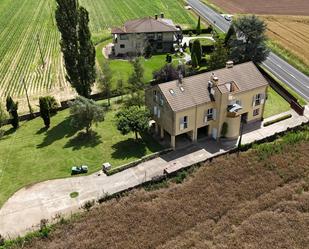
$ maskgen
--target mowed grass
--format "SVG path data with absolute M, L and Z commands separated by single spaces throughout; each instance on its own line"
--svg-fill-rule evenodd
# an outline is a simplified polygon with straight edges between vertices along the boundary
M 60 36 L 55 24 L 54 15 L 56 4 L 54 0 L 0 0 L 0 7 L 1 12 L 0 19 L 0 98 L 4 99 L 9 94 L 16 96 L 23 96 L 23 89 L 20 81 L 23 76 L 28 86 L 29 94 L 33 97 L 49 92 L 56 95 L 60 91 L 64 91 L 71 86 L 65 80 L 65 73 L 61 56 L 59 42 Z M 183 8 L 184 4 L 182 0 L 154 0 L 150 1 L 140 0 L 80 0 L 80 5 L 86 7 L 90 14 L 90 28 L 93 36 L 93 40 L 97 42 L 110 36 L 110 29 L 114 26 L 122 25 L 126 20 L 147 16 L 151 16 L 163 12 L 167 18 L 172 18 L 176 24 L 180 24 L 183 28 L 196 26 L 196 17 L 190 12 Z M 45 63 L 44 69 L 41 68 L 42 64 L 40 56 L 38 44 L 36 38 L 38 34 Z
M 112 42 L 110 38 L 109 40 L 103 42 L 96 46 L 97 62 L 101 69 L 103 68 L 103 64 L 108 61 L 109 65 L 113 74 L 112 84 L 115 89 L 117 82 L 117 80 L 122 79 L 126 85 L 127 84 L 129 76 L 133 73 L 133 68 L 129 60 L 117 59 L 111 59 L 107 60 L 102 53 L 102 49 L 108 44 Z M 144 81 L 146 85 L 153 78 L 153 72 L 158 70 L 163 67 L 166 63 L 166 54 L 158 54 L 148 58 L 140 57 L 141 64 L 144 69 Z M 172 57 L 173 61 L 172 63 L 176 66 L 183 60 L 180 56 L 173 54 Z
M 103 162 L 110 162 L 113 167 L 119 166 L 161 149 L 161 146 L 154 141 L 150 136 L 144 135 L 144 142 L 136 142 L 134 139 L 134 134 L 123 136 L 116 128 L 114 117 L 116 112 L 114 109 L 106 113 L 105 121 L 92 129 L 96 134 L 90 139 L 83 139 L 76 130 L 70 126 L 69 114 L 69 110 L 65 110 L 60 112 L 51 119 L 51 127 L 47 132 L 43 128 L 43 122 L 41 118 L 37 118 L 31 121 L 21 123 L 21 127 L 14 133 L 11 133 L 10 126 L 4 127 L 7 131 L 8 135 L 0 140 L 0 208 L 10 195 L 22 187 L 30 184 L 49 179 L 65 177 L 69 177 L 71 166 L 85 164 L 89 166 L 89 173 L 99 170 Z
M 265 104 L 264 117 L 265 118 L 267 118 L 271 116 L 285 112 L 291 109 L 290 106 L 290 104 L 273 89 L 274 88 L 268 87 L 268 93 L 267 91 L 268 96 Z

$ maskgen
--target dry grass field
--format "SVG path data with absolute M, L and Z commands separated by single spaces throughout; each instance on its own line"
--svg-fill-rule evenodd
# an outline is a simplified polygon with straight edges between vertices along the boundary
M 309 15 L 309 1 L 307 0 L 249 0 L 207 0 L 209 1 L 230 13 L 239 14 L 245 14 L 249 13 L 254 14 L 267 14 L 274 15 L 278 14 L 283 15 Z
M 225 248 L 234 249 L 267 249 L 282 248 L 305 249 L 309 246 L 309 181 L 308 177 L 309 169 L 309 141 L 276 148 L 277 153 L 268 154 L 264 146 L 261 150 L 252 150 L 241 154 L 239 158 L 234 155 L 219 158 L 197 170 L 181 184 L 169 183 L 169 187 L 151 191 L 141 189 L 131 192 L 126 196 L 119 199 L 113 199 L 85 213 L 75 220 L 56 226 L 47 239 L 37 239 L 22 248 L 41 249 L 63 249 L 67 248 L 82 249 L 116 248 L 121 249 L 153 248 L 162 249 L 186 249 L 190 248 L 221 249 Z
M 306 64 L 309 65 L 309 16 L 305 17 L 306 16 L 283 16 L 277 15 L 279 16 L 261 16 L 266 22 L 268 27 L 267 30 L 267 34 L 269 38 L 277 43 L 281 46 L 289 50 L 293 54 L 294 54 L 299 58 Z

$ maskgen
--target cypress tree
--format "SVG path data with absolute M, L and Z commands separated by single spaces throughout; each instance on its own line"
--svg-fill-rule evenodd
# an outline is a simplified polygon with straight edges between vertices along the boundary
M 42 118 L 44 122 L 45 127 L 48 128 L 50 127 L 50 110 L 49 99 L 46 97 L 40 97 L 39 99 L 40 113 Z
M 80 85 L 79 89 L 77 89 L 80 95 L 87 97 L 91 94 L 91 88 L 94 84 L 96 75 L 95 66 L 95 48 L 91 40 L 91 34 L 88 26 L 89 22 L 89 15 L 86 9 L 80 6 L 79 11 L 79 27 L 78 31 L 79 45 L 79 50 L 78 61 L 80 81 Z
M 10 95 L 8 96 L 6 100 L 6 108 L 9 113 L 11 117 L 11 123 L 14 129 L 17 129 L 19 127 L 19 123 L 18 110 L 18 102 L 14 102 Z
M 93 85 L 95 81 L 95 49 L 91 39 L 91 34 L 88 26 L 89 22 L 89 16 L 87 11 L 84 7 L 79 7 L 77 0 L 56 0 L 57 4 L 56 15 L 57 26 L 61 34 L 61 40 L 60 44 L 64 59 L 67 74 L 66 78 L 76 90 L 78 94 L 87 97 L 89 97 Z
M 201 24 L 200 15 L 198 18 L 198 22 L 196 30 L 196 34 L 199 35 L 201 34 Z
M 198 64 L 199 65 L 201 61 L 202 57 L 202 50 L 201 45 L 199 39 L 197 39 L 193 41 L 191 56 L 194 54 L 195 54 Z

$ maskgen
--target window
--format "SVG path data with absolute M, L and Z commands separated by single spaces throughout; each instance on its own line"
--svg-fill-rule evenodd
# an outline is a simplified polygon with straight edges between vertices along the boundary
M 237 103 L 240 107 L 241 105 L 241 100 L 236 100 L 236 105 Z
M 153 33 L 148 33 L 147 36 L 148 39 L 154 39 L 155 38 L 155 34 Z
M 172 96 L 175 96 L 176 95 L 173 89 L 170 89 L 169 91 Z
M 160 118 L 160 108 L 158 108 L 158 110 L 157 117 Z
M 159 102 L 162 107 L 164 103 L 164 100 L 161 94 L 159 94 Z
M 125 46 L 126 45 L 122 44 L 121 43 L 120 48 L 125 48 Z
M 157 106 L 154 106 L 154 112 L 153 110 L 155 117 L 157 115 L 158 111 L 158 110 Z
M 162 33 L 157 33 L 157 38 L 158 40 L 162 40 L 163 38 L 163 37 Z
M 257 106 L 261 104 L 261 94 L 257 94 L 256 96 L 255 94 L 254 106 Z
M 159 49 L 163 49 L 163 45 L 162 42 L 158 42 L 156 48 Z
M 188 128 L 188 118 L 189 117 L 185 116 L 181 118 L 180 119 L 180 130 L 182 130 Z
M 128 40 L 129 39 L 128 35 L 124 34 L 120 34 L 120 40 Z
M 256 109 L 254 110 L 253 111 L 253 116 L 255 116 L 259 115 L 259 110 L 261 109 Z
M 213 108 L 211 108 L 207 110 L 207 121 L 213 120 Z
M 157 101 L 157 91 L 155 89 L 153 92 L 153 100 L 156 101 Z

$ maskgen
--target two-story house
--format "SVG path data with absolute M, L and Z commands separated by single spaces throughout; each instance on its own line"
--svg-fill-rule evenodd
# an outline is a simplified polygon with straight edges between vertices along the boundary
M 180 27 L 175 26 L 172 20 L 164 18 L 164 14 L 161 14 L 159 18 L 157 14 L 154 18 L 152 17 L 148 17 L 132 20 L 126 22 L 123 27 L 112 28 L 113 42 L 113 46 L 112 50 L 115 56 L 143 54 L 147 46 L 151 46 L 150 47 L 153 53 L 161 53 L 172 52 L 174 48 L 174 44 L 178 42 L 181 37 L 181 31 Z
M 263 76 L 252 62 L 249 62 L 233 66 L 233 62 L 229 61 L 225 68 L 214 71 L 201 74 L 152 86 L 146 89 L 146 105 L 151 111 L 153 120 L 155 121 L 155 128 L 162 138 L 166 136 L 170 137 L 170 141 L 171 147 L 175 148 L 175 144 L 178 136 L 184 134 L 188 135 L 192 141 L 196 141 L 199 137 L 208 136 L 216 140 L 220 138 L 223 124 L 227 128 L 225 138 L 237 138 L 240 133 L 241 119 L 245 122 L 254 122 L 262 119 L 263 115 L 268 84 L 267 80 Z

